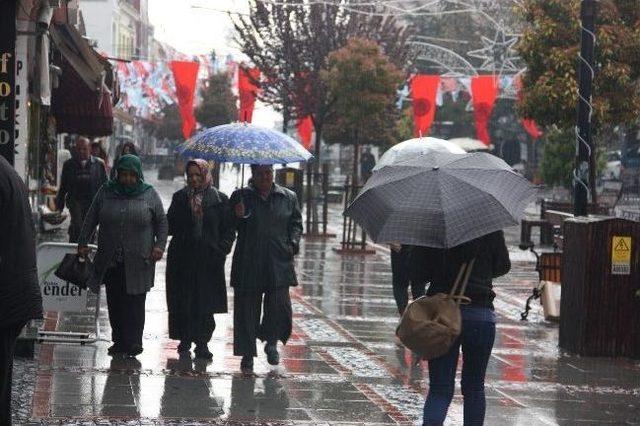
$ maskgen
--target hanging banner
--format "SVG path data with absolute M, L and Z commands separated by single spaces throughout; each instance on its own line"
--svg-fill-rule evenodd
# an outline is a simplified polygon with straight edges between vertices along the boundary
M 179 108 L 182 120 L 182 131 L 185 139 L 190 138 L 196 127 L 196 120 L 194 114 L 194 101 L 196 84 L 199 66 L 198 62 L 172 61 L 170 65 L 174 77 L 176 89 L 176 94 Z
M 419 75 L 414 76 L 411 80 L 411 92 L 414 117 L 414 137 L 427 136 L 434 120 L 436 108 L 436 98 L 440 81 L 440 76 L 436 75 Z
M 521 123 L 526 132 L 535 140 L 539 138 L 543 135 L 543 132 L 539 130 L 535 121 L 531 119 L 521 118 Z M 515 82 L 517 93 L 517 97 L 519 101 L 521 98 L 522 84 L 522 80 L 521 75 L 515 76 Z
M 543 132 L 539 130 L 537 126 L 535 121 L 531 119 L 521 119 L 521 123 L 523 126 L 526 132 L 535 140 L 539 138 L 543 135 Z
M 15 156 L 15 122 L 16 118 L 15 91 L 16 64 L 15 59 L 16 35 L 16 1 L 0 1 L 0 155 L 4 156 L 9 163 L 13 165 Z
M 297 120 L 297 129 L 300 140 L 305 149 L 309 150 L 311 149 L 311 145 L 313 126 L 312 116 L 307 116 Z
M 239 115 L 239 121 L 244 122 L 251 122 L 259 87 L 253 82 L 259 80 L 260 76 L 260 70 L 257 68 L 250 68 L 238 67 L 238 87 L 240 104 Z
M 471 90 L 476 126 L 477 138 L 483 142 L 488 146 L 491 142 L 488 127 L 489 122 L 498 93 L 498 80 L 496 76 L 492 75 L 482 75 L 471 77 Z

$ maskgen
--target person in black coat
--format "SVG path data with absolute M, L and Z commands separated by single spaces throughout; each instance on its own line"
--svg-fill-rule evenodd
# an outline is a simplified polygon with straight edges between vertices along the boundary
M 279 362 L 278 341 L 286 344 L 292 329 L 292 311 L 289 287 L 298 285 L 294 265 L 294 257 L 299 251 L 299 243 L 302 232 L 302 219 L 296 193 L 273 183 L 273 167 L 262 165 L 251 165 L 252 177 L 249 185 L 234 192 L 231 197 L 231 204 L 234 208 L 238 238 L 234 253 L 231 274 L 231 284 L 234 289 L 234 355 L 242 356 L 241 369 L 245 374 L 253 370 L 253 358 L 257 356 L 256 338 L 266 342 L 264 349 L 269 363 L 276 366 Z
M 105 165 L 102 160 L 91 155 L 89 139 L 80 136 L 76 141 L 74 157 L 66 161 L 63 165 L 60 184 L 56 200 L 56 209 L 62 211 L 66 205 L 70 211 L 71 221 L 69 229 L 69 241 L 74 243 L 78 241 L 81 229 L 94 197 L 107 179 Z
M 454 393 L 454 384 L 457 364 L 461 347 L 463 356 L 461 385 L 464 402 L 464 424 L 483 424 L 486 406 L 484 380 L 495 337 L 495 324 L 493 279 L 508 273 L 511 267 L 508 251 L 502 231 L 497 231 L 449 249 L 438 249 L 423 247 L 413 247 L 410 257 L 410 279 L 414 282 L 430 283 L 426 294 L 430 296 L 439 293 L 449 293 L 463 264 L 472 264 L 472 269 L 464 295 L 470 299 L 470 304 L 460 306 L 462 321 L 461 333 L 446 355 L 429 360 L 429 391 L 424 408 L 423 425 L 438 425 L 443 424 Z
M 169 234 L 173 236 L 168 251 L 168 258 L 166 274 L 166 293 L 169 317 L 169 337 L 180 341 L 178 348 L 179 353 L 189 352 L 192 343 L 196 344 L 195 353 L 197 358 L 211 359 L 212 355 L 207 346 L 215 328 L 214 313 L 227 313 L 227 297 L 224 268 L 226 257 L 230 251 L 235 238 L 235 231 L 227 196 L 211 186 L 211 176 L 208 163 L 203 160 L 194 160 L 187 163 L 187 174 L 188 186 L 174 194 L 167 216 L 169 223 Z
M 32 218 L 26 187 L 16 172 L 4 157 L 0 156 L 0 330 L 0 425 L 11 425 L 11 390 L 13 359 L 13 354 L 17 337 L 28 320 L 41 318 L 43 313 L 42 299 L 38 282 L 35 247 L 35 229 Z

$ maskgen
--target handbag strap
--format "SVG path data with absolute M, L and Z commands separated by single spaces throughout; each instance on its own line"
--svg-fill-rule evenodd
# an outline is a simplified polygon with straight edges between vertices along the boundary
M 463 263 L 460 268 L 453 286 L 449 294 L 449 298 L 457 300 L 456 301 L 457 306 L 459 306 L 464 298 L 467 303 L 470 301 L 469 298 L 464 296 L 470 275 L 473 269 L 475 262 L 475 257 L 468 263 Z
M 457 276 L 451 289 L 449 295 L 450 298 L 452 298 L 457 294 L 459 286 L 466 269 L 467 265 L 467 263 L 463 263 L 460 267 Z

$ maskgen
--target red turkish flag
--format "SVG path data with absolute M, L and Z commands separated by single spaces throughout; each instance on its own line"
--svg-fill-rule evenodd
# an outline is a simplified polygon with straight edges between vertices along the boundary
M 440 81 L 440 76 L 436 75 L 423 75 L 419 74 L 414 76 L 411 80 L 411 91 L 414 119 L 414 134 L 416 137 L 428 135 L 431 126 L 435 117 L 437 92 Z
M 543 134 L 543 132 L 539 130 L 535 121 L 532 119 L 521 118 L 521 123 L 526 131 L 534 140 L 540 138 Z M 521 75 L 518 75 L 515 82 L 517 91 L 517 96 L 519 100 L 521 97 L 522 82 Z
M 239 121 L 244 122 L 251 122 L 259 87 L 253 82 L 259 80 L 261 74 L 259 68 L 249 68 L 239 67 L 238 72 L 238 86 L 240 103 L 239 116 Z
M 170 65 L 174 77 L 176 89 L 176 94 L 182 120 L 182 131 L 185 139 L 191 137 L 196 127 L 196 120 L 194 114 L 194 100 L 197 77 L 199 66 L 198 62 L 172 61 Z
M 297 120 L 297 128 L 299 137 L 301 142 L 305 149 L 310 150 L 311 146 L 312 133 L 313 129 L 313 122 L 311 116 L 307 116 Z
M 471 83 L 471 88 L 474 111 L 474 115 L 476 126 L 477 138 L 483 142 L 488 146 L 491 142 L 488 129 L 488 125 L 495 103 L 498 93 L 498 78 L 493 75 L 472 76 Z

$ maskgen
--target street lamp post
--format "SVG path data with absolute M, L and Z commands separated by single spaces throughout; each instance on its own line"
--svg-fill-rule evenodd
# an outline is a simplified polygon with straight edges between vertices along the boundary
M 596 12 L 596 0 L 581 0 L 581 50 L 579 60 L 580 66 L 578 112 L 576 132 L 576 167 L 574 173 L 574 215 L 579 216 L 584 216 L 588 214 L 587 206 L 589 190 L 589 173 L 593 151 L 591 129 L 592 106 L 591 102 L 594 73 L 595 22 Z

